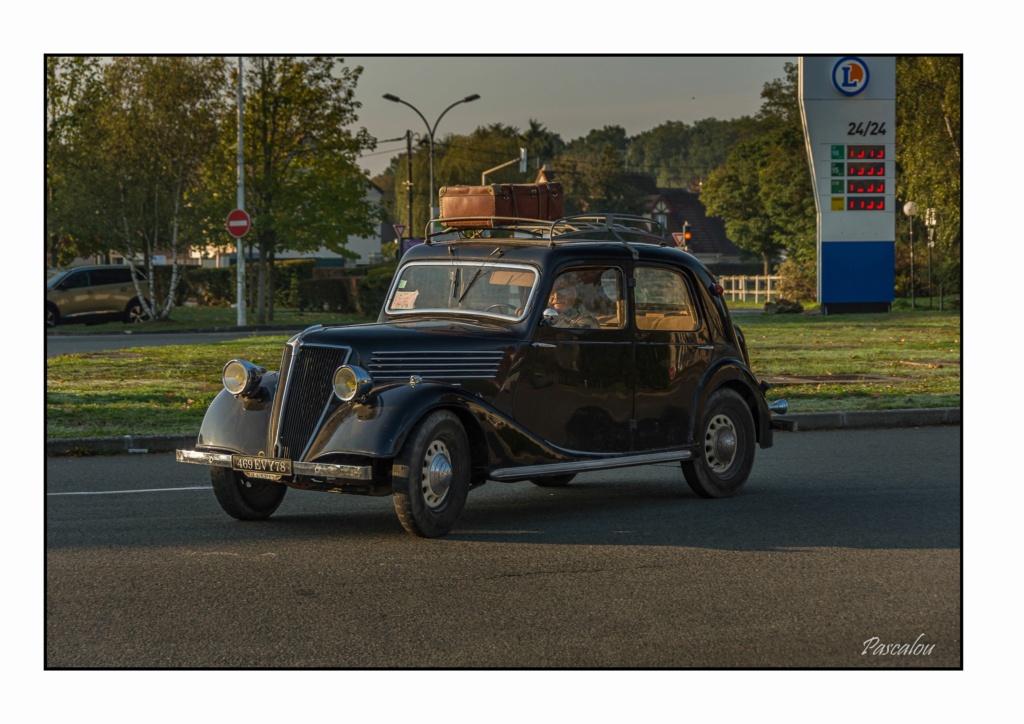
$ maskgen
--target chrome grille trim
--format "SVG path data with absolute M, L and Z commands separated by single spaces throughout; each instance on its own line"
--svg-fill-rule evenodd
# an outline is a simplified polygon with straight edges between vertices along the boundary
M 505 355 L 505 351 L 454 351 L 443 352 L 433 351 L 379 351 L 371 353 L 367 366 L 367 370 L 375 380 L 393 380 L 406 379 L 414 375 L 428 379 L 494 379 Z
M 275 455 L 298 460 L 303 459 L 333 400 L 332 377 L 335 369 L 348 361 L 352 348 L 315 344 L 305 344 L 296 339 L 285 382 L 275 444 Z

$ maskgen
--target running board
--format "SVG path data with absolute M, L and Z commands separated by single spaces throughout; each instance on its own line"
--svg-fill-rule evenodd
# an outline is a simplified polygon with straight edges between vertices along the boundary
M 534 478 L 560 475 L 670 462 L 677 462 L 692 459 L 692 452 L 688 450 L 612 457 L 599 459 L 497 469 L 490 472 L 488 477 L 494 481 L 509 482 Z

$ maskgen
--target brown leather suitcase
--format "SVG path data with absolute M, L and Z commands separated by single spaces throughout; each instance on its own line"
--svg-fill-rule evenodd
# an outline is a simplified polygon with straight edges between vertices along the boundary
M 456 219 L 462 217 L 476 217 L 475 219 L 445 223 L 454 228 L 489 227 L 496 223 L 505 223 L 517 219 L 555 220 L 564 216 L 564 202 L 560 183 L 539 184 L 493 184 L 485 186 L 452 185 L 439 189 L 440 219 Z M 486 217 L 486 222 L 479 217 Z

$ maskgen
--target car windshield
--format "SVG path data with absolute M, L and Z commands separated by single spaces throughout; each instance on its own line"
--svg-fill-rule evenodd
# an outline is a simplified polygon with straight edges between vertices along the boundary
M 395 315 L 450 313 L 471 314 L 513 320 L 522 319 L 533 297 L 537 282 L 536 270 L 526 266 L 480 262 L 413 262 L 400 269 L 389 295 L 386 305 L 387 313 Z

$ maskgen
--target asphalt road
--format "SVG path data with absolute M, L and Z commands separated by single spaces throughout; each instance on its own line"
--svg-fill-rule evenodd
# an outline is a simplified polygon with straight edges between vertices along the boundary
M 105 334 L 73 334 L 63 335 L 52 333 L 46 335 L 46 357 L 50 358 L 64 354 L 72 354 L 119 350 L 123 348 L 191 344 L 203 344 L 259 336 L 281 335 L 286 337 L 302 329 L 298 328 L 292 330 L 229 332 L 220 331 L 214 332 L 137 333 Z
M 443 540 L 418 540 L 403 533 L 388 498 L 363 498 L 291 490 L 273 519 L 259 524 L 234 521 L 219 510 L 202 467 L 177 464 L 169 454 L 46 459 L 46 667 L 497 668 L 758 668 L 961 667 L 961 430 L 958 426 L 930 428 L 779 434 L 774 449 L 759 451 L 752 480 L 738 498 L 711 502 L 691 495 L 675 465 L 586 474 L 564 489 L 490 483 L 472 492 L 458 528 Z

